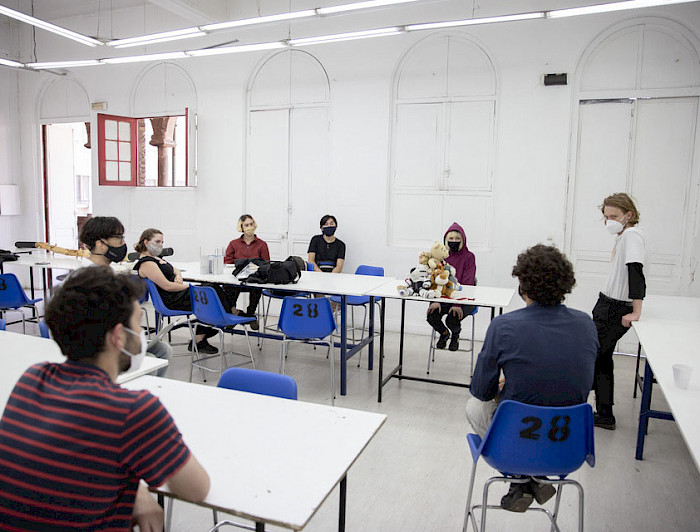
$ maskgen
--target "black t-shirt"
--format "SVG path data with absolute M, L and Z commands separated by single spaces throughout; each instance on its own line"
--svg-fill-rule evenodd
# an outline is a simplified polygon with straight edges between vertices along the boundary
M 188 289 L 184 287 L 182 291 L 170 292 L 157 287 L 159 293 L 165 306 L 169 309 L 174 310 L 192 310 L 191 303 Z M 175 275 L 173 266 L 166 261 L 162 262 L 154 257 L 146 256 L 140 258 L 133 268 L 138 272 L 143 264 L 147 262 L 155 262 L 167 280 L 171 282 L 175 281 Z
M 329 243 L 324 240 L 323 235 L 315 235 L 311 240 L 308 249 L 308 253 L 315 253 L 315 263 L 325 272 L 329 272 L 333 270 L 337 263 L 337 259 L 345 259 L 345 244 L 340 239 L 336 238 L 334 242 Z

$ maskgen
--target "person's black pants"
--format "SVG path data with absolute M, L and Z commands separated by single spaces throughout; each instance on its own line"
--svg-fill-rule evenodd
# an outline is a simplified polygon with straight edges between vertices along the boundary
M 235 308 L 237 300 L 241 292 L 249 292 L 249 302 L 247 310 L 245 314 L 249 317 L 253 317 L 256 313 L 258 304 L 262 295 L 262 288 L 255 288 L 247 286 L 223 285 L 222 288 L 231 304 L 231 309 Z
M 618 340 L 630 329 L 622 325 L 622 317 L 632 312 L 633 308 L 631 303 L 610 298 L 601 293 L 597 302 L 592 312 L 593 320 L 596 326 L 600 345 L 595 364 L 595 373 L 593 384 L 596 400 L 596 409 L 598 414 L 604 416 L 612 416 L 612 410 L 614 402 L 614 371 L 613 352 Z
M 449 313 L 450 310 L 454 305 L 450 303 L 440 303 L 440 309 L 436 309 L 430 312 L 427 316 L 427 321 L 439 334 L 443 334 L 449 329 L 452 335 L 459 335 L 461 331 L 461 321 L 455 313 Z M 474 310 L 474 306 L 470 305 L 459 305 L 462 309 L 463 314 L 462 319 L 466 318 Z M 443 325 L 442 317 L 446 315 L 447 316 Z

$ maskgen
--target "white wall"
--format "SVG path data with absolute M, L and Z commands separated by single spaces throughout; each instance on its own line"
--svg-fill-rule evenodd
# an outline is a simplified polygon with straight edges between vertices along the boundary
M 514 287 L 510 272 L 517 254 L 527 246 L 549 240 L 561 246 L 564 242 L 575 70 L 580 56 L 596 36 L 612 25 L 641 14 L 626 12 L 566 19 L 529 21 L 455 30 L 482 43 L 495 62 L 499 85 L 492 249 L 476 250 L 479 284 Z M 331 212 L 339 218 L 338 236 L 349 246 L 345 270 L 352 271 L 360 263 L 383 264 L 388 275 L 405 277 L 420 250 L 386 246 L 388 157 L 391 107 L 391 82 L 396 65 L 408 48 L 427 33 L 420 32 L 399 36 L 306 47 L 323 64 L 331 80 L 331 149 L 328 206 L 319 205 L 318 214 Z M 164 229 L 167 243 L 177 249 L 176 260 L 195 260 L 201 246 L 208 252 L 235 236 L 235 220 L 245 209 L 242 200 L 245 122 L 245 88 L 254 66 L 266 56 L 260 53 L 180 60 L 178 64 L 188 72 L 196 87 L 199 119 L 199 186 L 194 190 L 149 190 L 97 186 L 96 170 L 93 180 L 94 215 L 117 215 L 126 225 L 128 241 L 133 243 L 142 229 L 151 225 Z M 41 234 L 39 130 L 36 110 L 41 89 L 53 74 L 19 73 L 0 66 L 0 183 L 21 183 L 23 206 L 21 225 L 0 219 L 0 247 Z M 91 102 L 108 101 L 108 113 L 129 114 L 131 93 L 138 76 L 149 63 L 81 68 L 68 74 L 85 88 Z M 643 16 L 663 16 L 687 26 L 696 36 L 700 35 L 700 10 L 696 3 L 669 8 L 644 10 Z M 568 87 L 543 87 L 542 74 L 569 72 Z M 409 305 L 409 328 L 428 330 L 422 325 L 424 309 L 422 305 Z M 483 311 L 477 323 L 482 332 L 487 322 Z M 426 21 L 431 13 L 431 5 L 422 8 Z M 19 75 L 19 95 L 14 80 Z

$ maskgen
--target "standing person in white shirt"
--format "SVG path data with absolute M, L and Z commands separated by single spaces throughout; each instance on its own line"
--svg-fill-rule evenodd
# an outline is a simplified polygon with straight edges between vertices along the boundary
M 611 430 L 615 430 L 616 422 L 613 414 L 614 392 L 614 371 L 613 354 L 616 343 L 630 329 L 632 321 L 639 321 L 642 309 L 642 301 L 645 296 L 646 286 L 643 270 L 645 259 L 645 235 L 637 226 L 640 215 L 631 197 L 625 193 L 617 193 L 604 198 L 601 208 L 604 217 L 606 230 L 615 237 L 611 260 L 611 267 L 604 290 L 599 294 L 599 298 L 592 312 L 594 322 L 597 329 L 600 346 L 596 361 L 593 388 L 596 400 L 595 426 Z

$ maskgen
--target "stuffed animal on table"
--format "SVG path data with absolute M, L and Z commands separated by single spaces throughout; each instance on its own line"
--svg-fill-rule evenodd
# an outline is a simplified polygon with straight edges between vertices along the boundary
M 405 284 L 397 286 L 398 293 L 402 296 L 410 296 L 414 295 L 419 297 L 432 298 L 436 297 L 434 291 L 428 290 L 431 284 L 430 273 L 427 264 L 420 264 L 413 268 L 412 268 L 408 276 L 405 280 Z
M 431 272 L 431 284 L 430 289 L 435 293 L 435 297 L 440 298 L 453 298 L 458 294 L 458 290 L 450 279 L 451 276 L 449 270 L 438 267 Z
M 445 259 L 449 256 L 449 248 L 439 241 L 435 241 L 430 250 L 421 252 L 419 256 L 419 263 L 428 265 L 428 267 L 432 270 L 439 266 L 444 267 L 446 263 Z

